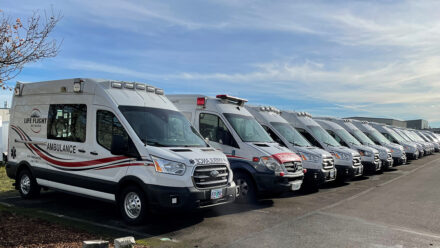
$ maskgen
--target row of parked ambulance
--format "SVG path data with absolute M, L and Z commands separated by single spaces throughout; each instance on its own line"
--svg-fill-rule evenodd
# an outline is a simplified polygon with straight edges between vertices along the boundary
M 377 173 L 407 162 L 439 151 L 440 138 L 437 134 L 427 131 L 412 130 L 373 123 L 327 117 L 312 117 L 309 113 L 279 110 L 273 107 L 248 105 L 245 99 L 224 95 L 211 96 L 197 95 L 165 95 L 162 89 L 142 83 L 77 78 L 33 83 L 17 83 L 12 103 L 6 168 L 8 176 L 15 179 L 15 185 L 24 199 L 38 196 L 42 189 L 52 189 L 109 201 L 117 204 L 125 221 L 134 224 L 145 220 L 149 212 L 167 209 L 189 209 L 209 207 L 234 202 L 252 202 L 260 196 L 272 196 L 286 192 L 299 190 L 316 191 L 323 184 L 335 181 L 347 181 L 368 173 Z

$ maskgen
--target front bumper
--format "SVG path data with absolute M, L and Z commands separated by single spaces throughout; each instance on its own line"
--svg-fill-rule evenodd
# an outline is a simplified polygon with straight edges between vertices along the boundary
M 375 162 L 369 161 L 362 161 L 362 165 L 364 166 L 365 171 L 372 172 L 376 172 L 381 170 L 382 164 L 381 160 L 377 160 L 379 161 L 373 161 Z
M 304 178 L 304 174 L 302 173 L 297 173 L 289 174 L 285 176 L 277 176 L 272 173 L 256 173 L 253 175 L 257 187 L 259 192 L 258 193 L 270 194 L 274 193 L 276 194 L 290 191 L 294 190 L 298 190 L 300 188 Z
M 143 188 L 148 198 L 148 202 L 153 210 L 161 209 L 176 210 L 187 210 L 210 207 L 223 204 L 229 203 L 234 201 L 236 197 L 236 188 L 235 184 L 222 188 L 222 197 L 218 199 L 211 199 L 211 189 L 199 189 L 192 187 L 173 187 L 154 185 L 150 185 L 144 184 Z
M 415 160 L 424 155 L 421 154 L 423 153 L 419 153 L 418 151 L 415 153 L 405 153 L 407 154 L 407 158 L 413 160 Z
M 363 172 L 363 165 L 360 165 L 356 167 L 351 166 L 335 165 L 335 166 L 337 170 L 337 178 L 343 181 L 346 181 L 351 179 L 355 177 L 362 176 Z
M 394 165 L 399 165 L 406 164 L 407 162 L 407 156 L 411 155 L 409 154 L 404 154 L 400 157 L 393 157 L 394 163 Z
M 323 184 L 335 180 L 337 176 L 337 171 L 336 167 L 331 169 L 326 169 L 328 170 L 320 169 L 307 169 L 307 171 L 304 175 L 304 184 L 307 186 L 314 187 L 318 187 Z
M 394 160 L 390 158 L 389 160 L 381 160 L 382 162 L 382 170 L 386 170 L 392 167 L 393 167 L 394 163 Z

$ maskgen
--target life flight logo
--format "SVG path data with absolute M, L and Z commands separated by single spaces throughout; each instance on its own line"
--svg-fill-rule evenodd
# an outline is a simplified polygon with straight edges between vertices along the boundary
M 30 117 L 28 118 L 24 118 L 24 124 L 26 124 L 30 125 L 30 129 L 35 133 L 39 133 L 41 131 L 42 125 L 46 125 L 47 123 L 47 118 L 42 118 L 41 116 L 41 112 L 39 109 L 35 108 L 31 111 Z

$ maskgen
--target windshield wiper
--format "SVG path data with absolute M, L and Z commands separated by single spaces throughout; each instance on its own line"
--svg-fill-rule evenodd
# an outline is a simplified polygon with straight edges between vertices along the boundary
M 290 142 L 292 145 L 297 146 L 304 147 L 302 145 L 295 142 Z
M 323 141 L 323 143 L 329 146 L 333 147 L 335 146 L 331 144 Z
M 147 144 L 152 146 L 163 147 L 168 147 L 167 145 L 159 143 L 160 142 L 154 141 L 146 141 Z

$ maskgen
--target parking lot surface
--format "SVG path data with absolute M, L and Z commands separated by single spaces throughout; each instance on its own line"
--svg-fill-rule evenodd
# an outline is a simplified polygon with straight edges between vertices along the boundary
M 440 247 L 440 155 L 436 154 L 398 167 L 382 174 L 372 175 L 355 180 L 343 185 L 328 185 L 316 193 L 309 194 L 293 193 L 274 198 L 260 200 L 256 206 L 233 204 L 193 213 L 171 213 L 156 214 L 143 226 L 130 227 L 122 223 L 117 207 L 111 204 L 52 191 L 44 192 L 39 199 L 31 200 L 23 200 L 16 196 L 0 197 L 0 201 L 17 206 L 36 209 L 47 212 L 88 221 L 94 223 L 132 232 L 139 238 L 148 238 L 155 241 L 165 237 L 173 241 L 154 242 L 159 246 L 206 247 L 359 247 Z

